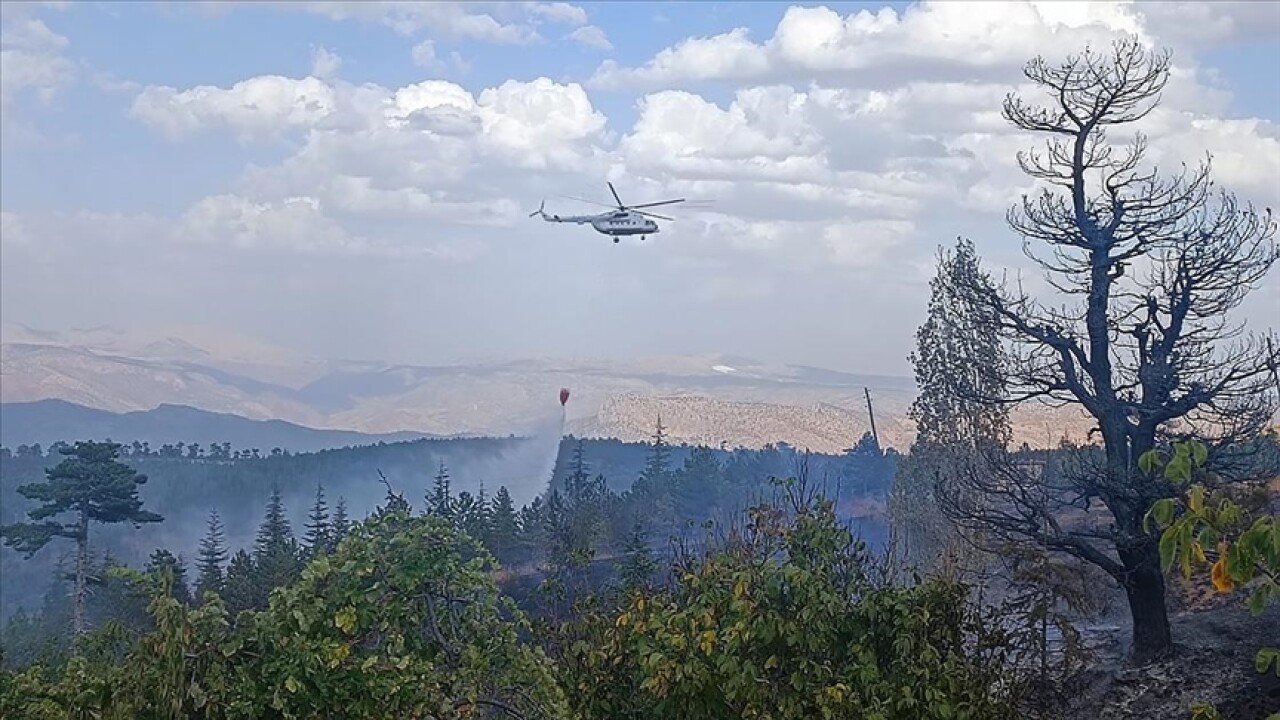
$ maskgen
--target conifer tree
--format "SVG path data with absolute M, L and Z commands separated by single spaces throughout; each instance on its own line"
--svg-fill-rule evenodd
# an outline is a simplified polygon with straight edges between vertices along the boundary
M 118 461 L 120 445 L 115 443 L 78 442 L 72 447 L 62 447 L 59 452 L 65 457 L 59 464 L 46 470 L 46 481 L 19 486 L 18 494 L 43 504 L 27 512 L 31 522 L 0 526 L 0 534 L 5 543 L 30 557 L 57 537 L 72 539 L 78 548 L 73 601 L 73 631 L 78 637 L 87 630 L 85 607 L 88 591 L 89 569 L 89 528 L 91 522 L 106 524 L 127 522 L 138 525 L 163 521 L 161 516 L 143 509 L 137 488 L 146 482 L 146 476 Z
M 336 550 L 337 546 L 349 531 L 350 525 L 347 514 L 345 498 L 340 496 L 337 500 L 331 522 L 331 529 L 327 551 L 330 555 Z
M 201 600 L 206 592 L 222 593 L 224 581 L 224 565 L 229 557 L 225 544 L 224 527 L 216 509 L 210 512 L 205 537 L 201 540 L 197 564 L 196 598 Z
M 649 540 L 642 524 L 638 522 L 633 525 L 624 548 L 624 556 L 618 571 L 622 591 L 627 594 L 649 588 L 652 580 L 658 569 L 658 565 L 649 546 Z
M 278 488 L 273 488 L 263 521 L 258 531 L 253 558 L 256 582 L 264 597 L 259 600 L 265 602 L 265 597 L 273 589 L 287 584 L 293 580 L 300 569 L 300 555 L 297 542 L 293 535 Z
M 649 490 L 656 491 L 665 486 L 670 474 L 670 449 L 660 415 L 659 414 L 657 421 L 649 454 L 640 479 Z
M 519 532 L 518 517 L 511 496 L 505 486 L 500 486 L 494 498 L 489 526 L 489 533 L 486 543 L 492 553 L 503 563 L 510 563 L 517 545 Z
M 432 488 L 426 498 L 426 513 L 449 519 L 453 519 L 455 512 L 455 501 L 451 494 L 449 473 L 442 460 L 437 473 L 433 480 Z
M 654 528 L 666 533 L 671 532 L 675 527 L 676 514 L 674 501 L 672 497 L 672 473 L 670 467 L 670 449 L 660 415 L 659 414 L 646 463 L 638 480 L 633 484 L 632 493 L 639 505 L 644 508 Z
M 191 600 L 190 588 L 187 582 L 187 571 L 186 566 L 181 557 L 176 557 L 166 549 L 156 549 L 151 555 L 144 569 L 149 574 L 159 579 L 167 573 L 171 578 L 170 595 L 175 599 L 184 604 L 190 604 Z
M 266 589 L 260 586 L 256 580 L 257 573 L 252 556 L 244 548 L 231 555 L 225 577 L 222 596 L 229 613 L 233 616 L 241 611 L 264 607 L 266 603 Z
M 322 552 L 327 552 L 331 544 L 330 538 L 332 531 L 328 509 L 324 498 L 323 487 L 317 483 L 316 497 L 309 515 L 303 542 L 308 557 L 314 557 Z

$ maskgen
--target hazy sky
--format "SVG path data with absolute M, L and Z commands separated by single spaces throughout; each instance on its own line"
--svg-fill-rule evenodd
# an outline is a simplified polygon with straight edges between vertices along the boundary
M 716 352 L 865 372 L 906 373 L 912 334 L 923 315 L 935 247 L 964 234 L 995 267 L 1021 267 L 1020 241 L 1003 226 L 1004 211 L 1029 185 L 1014 165 L 1014 153 L 1036 141 L 1013 131 L 998 116 L 1004 94 L 1019 87 L 1021 64 L 1037 52 L 1055 58 L 1126 31 L 1175 51 L 1176 72 L 1160 110 L 1145 121 L 1154 159 L 1167 166 L 1213 151 L 1219 183 L 1263 206 L 1280 201 L 1280 3 L 1131 3 L 1012 2 L 789 5 L 749 3 L 2 3 L 0 298 L 3 319 L 43 327 L 189 323 L 224 326 L 318 356 L 428 363 L 480 356 L 610 356 Z M 586 227 L 549 225 L 527 216 L 545 196 L 550 212 L 590 211 L 560 194 L 607 200 L 606 179 L 634 203 L 678 197 L 714 201 L 710 209 L 680 210 L 659 236 L 616 244 Z M 1280 293 L 1275 275 L 1249 305 L 1252 324 L 1275 326 Z

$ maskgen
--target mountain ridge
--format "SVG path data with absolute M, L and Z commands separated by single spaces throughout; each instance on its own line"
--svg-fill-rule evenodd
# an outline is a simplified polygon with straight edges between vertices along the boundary
M 311 428 L 280 420 L 253 420 L 229 413 L 212 412 L 193 407 L 166 403 L 149 410 L 119 413 L 82 406 L 55 398 L 25 403 L 0 403 L 0 445 L 12 449 L 25 445 L 39 444 L 46 447 L 58 441 L 97 440 L 111 439 L 118 442 L 148 442 L 156 449 L 165 444 L 198 443 L 206 447 L 211 443 L 229 442 L 236 449 L 258 448 L 266 452 L 277 447 L 294 452 L 310 452 L 346 446 L 368 445 L 438 437 L 421 433 L 407 432 L 375 435 L 350 431 Z
M 906 412 L 916 392 L 912 378 L 852 373 L 802 365 L 771 364 L 729 355 L 656 356 L 624 360 L 504 359 L 434 365 L 308 359 L 235 334 L 228 349 L 186 338 L 173 328 L 158 334 L 97 328 L 60 334 L 7 323 L 0 326 L 0 403 L 25 403 L 54 399 L 114 413 L 149 411 L 170 404 L 252 420 L 278 420 L 311 430 L 347 432 L 376 436 L 410 432 L 428 436 L 486 435 L 499 436 L 541 433 L 564 413 L 562 430 L 584 436 L 634 441 L 648 439 L 660 414 L 672 441 L 748 447 L 780 442 L 820 452 L 837 452 L 852 445 L 870 428 L 864 392 L 870 390 L 882 445 L 905 451 L 915 434 Z M 1033 445 L 1056 444 L 1063 436 L 1083 437 L 1079 413 L 1024 408 L 1015 413 L 1015 434 Z M 571 399 L 563 411 L 557 400 L 560 387 L 571 389 Z

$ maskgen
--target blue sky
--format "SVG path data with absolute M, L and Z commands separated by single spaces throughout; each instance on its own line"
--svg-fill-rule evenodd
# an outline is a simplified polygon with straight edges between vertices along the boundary
M 5 216 L 3 320 L 58 327 L 114 322 L 213 321 L 314 354 L 430 363 L 466 356 L 718 352 L 861 371 L 903 373 L 914 327 L 922 317 L 933 248 L 958 234 L 981 235 L 980 250 L 999 266 L 1019 267 L 1018 243 L 1002 225 L 1002 208 L 1023 186 L 1011 156 L 1029 142 L 987 122 L 1031 50 L 1059 55 L 1133 28 L 1174 51 L 1178 71 L 1151 137 L 1164 157 L 1193 158 L 1209 148 L 1219 156 L 1220 180 L 1259 204 L 1275 203 L 1280 89 L 1271 74 L 1280 64 L 1280 5 L 1260 3 L 1173 4 L 978 3 L 959 14 L 951 4 L 808 3 L 809 15 L 783 3 L 479 3 L 456 9 L 434 2 L 401 33 L 393 13 L 362 7 L 363 19 L 335 19 L 339 5 L 247 2 L 230 6 L 94 3 L 3 4 L 5 69 L 0 200 Z M 629 201 L 701 193 L 717 209 L 678 222 L 647 245 L 617 248 L 588 229 L 533 225 L 519 218 L 544 195 L 577 194 L 603 199 L 605 178 L 615 178 Z M 474 137 L 418 136 L 369 108 L 395 106 L 396 93 L 429 79 L 452 83 L 418 87 L 421 114 L 460 87 L 472 122 L 489 129 Z M 848 54 L 869 57 L 834 68 L 798 28 L 802 19 L 838 34 Z M 515 44 L 458 35 L 476 27 L 537 29 L 541 42 Z M 1261 323 L 1280 297 L 1271 280 L 1247 311 Z M 341 59 L 335 73 L 307 83 L 319 47 Z M 314 116 L 294 101 L 318 91 L 334 106 Z M 469 319 L 421 313 L 448 302 L 472 308 Z M 573 40 L 587 25 L 602 30 L 610 49 Z M 431 42 L 438 64 L 416 65 L 414 47 Z M 573 286 L 550 286 L 538 279 L 565 271 L 577 278 Z M 813 8 L 829 8 L 844 24 L 832 24 Z M 82 278 L 78 288 L 57 288 L 60 278 Z

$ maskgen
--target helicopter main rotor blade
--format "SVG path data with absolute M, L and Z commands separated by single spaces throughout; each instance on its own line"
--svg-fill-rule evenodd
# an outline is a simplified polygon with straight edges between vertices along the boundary
M 628 210 L 631 212 L 640 215 L 670 221 L 674 221 L 674 218 L 669 217 L 643 211 L 631 209 Z
M 635 206 L 627 206 L 630 208 L 642 208 L 659 206 L 684 202 L 684 198 L 679 199 L 639 204 Z
M 625 208 L 612 184 L 611 181 L 606 181 L 616 201 L 619 208 Z
M 616 209 L 616 206 L 573 196 L 562 195 L 561 197 L 599 206 Z

